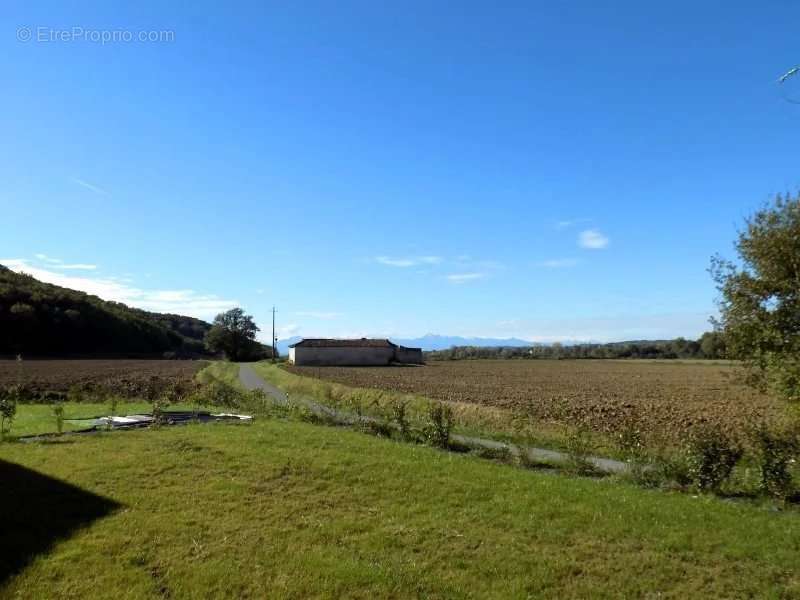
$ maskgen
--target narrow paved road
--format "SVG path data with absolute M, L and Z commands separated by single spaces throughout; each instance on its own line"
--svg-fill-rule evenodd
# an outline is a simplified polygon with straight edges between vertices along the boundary
M 561 463 L 567 462 L 570 458 L 568 454 L 553 450 L 533 447 L 520 447 L 502 442 L 486 439 L 453 434 L 451 438 L 460 443 L 470 446 L 496 450 L 504 449 L 515 453 L 526 453 L 531 460 Z M 284 405 L 288 404 L 288 397 L 286 393 L 263 379 L 248 364 L 239 364 L 239 378 L 242 385 L 248 390 L 259 389 L 267 393 L 278 403 Z M 333 418 L 342 424 L 351 425 L 361 422 L 379 422 L 375 418 L 364 416 L 359 417 L 345 413 L 307 399 L 303 399 L 302 403 L 314 412 Z M 611 459 L 599 457 L 587 457 L 587 461 L 595 466 L 598 470 L 608 473 L 622 473 L 627 471 L 630 467 L 627 463 Z
M 265 392 L 273 398 L 278 403 L 284 405 L 288 403 L 288 398 L 287 394 L 275 386 L 267 382 L 256 373 L 249 365 L 243 364 L 239 364 L 239 378 L 240 382 L 246 389 L 251 390 L 259 389 Z

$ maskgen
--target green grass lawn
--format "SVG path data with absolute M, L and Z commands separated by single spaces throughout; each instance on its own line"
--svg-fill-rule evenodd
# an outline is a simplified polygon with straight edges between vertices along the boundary
M 43 598 L 145 598 L 420 597 L 431 598 L 620 597 L 800 597 L 800 517 L 794 512 L 776 513 L 750 505 L 704 497 L 649 491 L 607 480 L 582 479 L 514 468 L 466 456 L 375 438 L 352 431 L 281 420 L 261 420 L 252 425 L 196 425 L 65 438 L 51 443 L 0 443 L 0 507 L 3 517 L 0 551 L 0 597 Z M 34 556 L 17 576 L 9 565 L 19 564 L 21 546 Z

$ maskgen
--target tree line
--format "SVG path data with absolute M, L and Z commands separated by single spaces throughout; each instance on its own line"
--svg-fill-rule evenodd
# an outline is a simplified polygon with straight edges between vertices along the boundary
M 672 340 L 646 341 L 630 341 L 600 344 L 574 344 L 566 345 L 558 343 L 535 345 L 527 347 L 491 347 L 461 346 L 425 353 L 427 360 L 509 359 L 695 359 L 717 359 L 726 358 L 724 335 L 718 332 L 707 332 L 697 340 L 688 340 L 680 337 Z

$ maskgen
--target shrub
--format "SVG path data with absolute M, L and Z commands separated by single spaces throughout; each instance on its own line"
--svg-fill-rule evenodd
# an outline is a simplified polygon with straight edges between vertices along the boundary
M 286 416 L 290 410 L 286 405 L 277 403 L 271 396 L 261 389 L 255 389 L 246 392 L 242 392 L 238 400 L 238 408 L 253 414 L 259 414 L 273 416 Z
M 423 436 L 426 442 L 433 446 L 441 448 L 448 448 L 450 443 L 450 436 L 453 425 L 453 416 L 452 409 L 443 403 L 434 402 L 429 405 L 428 414 L 428 420 L 423 429 Z
M 0 441 L 5 439 L 6 435 L 10 432 L 13 421 L 16 415 L 17 405 L 20 399 L 21 391 L 21 386 L 16 385 L 8 387 L 4 390 L 0 390 Z
M 380 437 L 391 438 L 393 429 L 390 423 L 380 420 L 362 419 L 360 423 L 360 429 L 364 432 Z
M 392 405 L 392 412 L 393 420 L 396 424 L 403 440 L 409 440 L 411 437 L 411 430 L 407 415 L 407 406 L 406 402 L 396 401 Z
M 743 453 L 741 446 L 718 427 L 710 425 L 703 425 L 694 430 L 690 439 L 687 458 L 689 476 L 696 487 L 703 492 L 717 492 L 722 484 L 729 478 L 733 470 Z
M 782 430 L 773 430 L 763 423 L 752 430 L 751 436 L 759 458 L 760 476 L 759 486 L 761 491 L 772 496 L 784 499 L 792 493 L 792 477 L 788 467 L 798 454 L 798 437 L 796 431 L 786 429 Z
M 565 442 L 565 449 L 568 456 L 568 460 L 566 466 L 567 470 L 582 475 L 592 474 L 596 472 L 594 465 L 588 460 L 593 448 L 586 429 L 579 427 L 572 430 L 567 436 Z
M 60 436 L 63 432 L 64 418 L 64 407 L 61 403 L 53 404 L 52 411 L 55 418 L 57 432 Z
M 160 396 L 152 400 L 152 409 L 153 425 L 156 426 L 163 424 L 164 420 L 164 416 L 163 412 L 167 405 L 166 399 L 162 396 Z
M 624 420 L 615 435 L 616 444 L 626 461 L 631 462 L 639 462 L 644 458 L 645 450 L 642 433 L 637 423 L 633 419 L 629 418 Z
M 118 396 L 112 394 L 109 398 L 109 404 L 110 416 L 116 416 L 118 408 L 118 404 L 119 400 Z
M 193 402 L 199 406 L 201 404 L 234 408 L 240 408 L 241 402 L 242 392 L 231 386 L 218 381 L 214 381 L 192 393 Z

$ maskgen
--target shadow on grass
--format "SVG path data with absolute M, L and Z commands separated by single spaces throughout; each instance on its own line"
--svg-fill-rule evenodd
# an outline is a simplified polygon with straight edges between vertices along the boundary
M 30 563 L 36 556 L 45 552 L 56 542 L 67 538 L 77 530 L 110 513 L 121 506 L 116 502 L 21 466 L 0 460 L 0 513 L 2 520 L 0 527 L 0 586 Z

